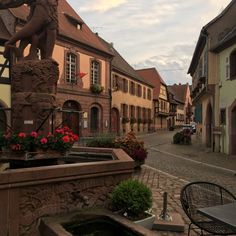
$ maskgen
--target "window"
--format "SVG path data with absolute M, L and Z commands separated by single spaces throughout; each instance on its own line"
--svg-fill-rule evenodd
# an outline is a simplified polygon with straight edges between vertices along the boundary
M 121 110 L 122 116 L 127 118 L 128 116 L 128 105 L 124 104 L 121 104 L 121 108 L 122 112 Z
M 130 82 L 130 94 L 135 95 L 135 83 L 131 81 Z
M 198 71 L 198 77 L 201 78 L 203 74 L 203 60 L 201 59 L 199 60 Z
M 3 83 L 10 83 L 9 74 L 9 61 L 6 60 L 3 56 L 4 47 L 2 46 L 0 46 L 0 82 Z
M 76 84 L 77 82 L 76 76 L 77 72 L 77 56 L 74 54 L 69 52 L 69 53 L 66 54 L 66 82 L 69 83 Z
M 226 69 L 225 67 L 226 71 L 226 79 L 229 79 L 230 75 L 230 70 L 229 57 L 226 57 L 226 62 L 225 60 Z
M 91 132 L 98 132 L 99 126 L 99 109 L 96 107 L 92 107 L 91 109 L 90 120 L 90 124 Z
M 146 99 L 146 87 L 143 87 L 143 98 Z
M 126 93 L 127 91 L 128 93 L 128 83 L 127 79 L 123 78 L 122 81 L 122 91 Z
M 141 119 L 141 107 L 136 107 L 137 113 L 137 118 L 140 119 Z
M 236 50 L 235 50 L 231 53 L 230 58 L 230 78 L 232 79 L 236 79 Z
M 91 63 L 91 84 L 100 84 L 100 63 L 98 61 L 94 60 Z
M 143 118 L 142 116 L 143 120 L 146 120 L 147 116 L 146 118 L 146 109 L 145 108 L 141 109 L 143 110 Z
M 138 85 L 137 91 L 138 95 L 137 93 L 138 97 L 142 97 L 142 89 L 141 85 Z
M 130 117 L 135 118 L 135 106 L 131 105 L 130 108 Z
M 204 53 L 203 64 L 203 76 L 205 76 L 206 78 L 207 74 L 207 65 L 208 61 L 207 63 L 208 57 L 207 51 L 206 49 Z
M 118 89 L 118 75 L 114 74 L 112 76 L 112 88 L 114 89 Z
M 151 100 L 151 89 L 148 89 L 148 93 L 147 96 L 148 100 Z
M 226 123 L 226 109 L 224 108 L 220 110 L 220 121 L 222 125 L 225 125 Z
M 158 114 L 159 110 L 159 101 L 155 101 L 154 105 L 155 109 L 155 114 Z

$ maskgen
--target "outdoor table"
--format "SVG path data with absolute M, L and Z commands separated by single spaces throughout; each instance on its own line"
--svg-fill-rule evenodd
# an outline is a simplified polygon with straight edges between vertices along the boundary
M 197 210 L 198 212 L 207 217 L 213 220 L 220 222 L 225 225 L 236 231 L 236 202 L 228 204 L 214 206 L 212 207 L 201 208 Z

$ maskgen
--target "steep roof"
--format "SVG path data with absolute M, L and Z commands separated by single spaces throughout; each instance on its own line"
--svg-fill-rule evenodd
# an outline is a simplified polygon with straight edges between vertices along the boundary
M 96 36 L 89 28 L 85 23 L 75 11 L 68 3 L 66 0 L 61 0 L 57 2 L 59 3 L 58 8 L 59 31 L 59 36 L 61 36 L 71 40 L 75 42 L 75 43 L 79 43 L 83 44 L 110 55 L 110 51 L 104 46 Z M 24 5 L 20 6 L 22 7 L 9 9 L 12 14 L 17 18 L 22 20 L 25 21 L 29 13 L 29 10 L 27 6 Z M 77 29 L 77 24 L 83 25 L 82 26 L 82 30 Z
M 106 46 L 114 56 L 112 60 L 112 68 L 123 74 L 128 76 L 137 81 L 147 85 L 151 87 L 153 87 L 153 85 L 147 81 L 141 76 L 137 73 L 135 69 L 126 61 L 114 47 L 113 44 L 109 43 L 99 36 L 98 37 Z
M 208 23 L 203 27 L 206 28 L 208 27 L 217 21 L 226 14 L 231 7 L 236 1 L 236 0 L 231 0 L 231 2 L 225 7 L 227 8 L 224 8 L 222 12 L 214 18 Z
M 168 86 L 168 90 L 174 95 L 175 100 L 176 100 L 182 103 L 186 103 L 185 102 L 188 86 L 190 85 L 186 84 L 178 84 L 180 85 L 175 84 L 173 85 Z
M 8 40 L 11 36 L 11 35 L 5 26 L 4 22 L 2 20 L 0 16 L 0 40 L 3 39 L 4 40 Z
M 175 99 L 174 94 L 170 91 L 168 87 L 167 86 L 168 95 L 168 99 L 170 104 L 174 104 L 178 105 L 180 103 L 176 100 L 178 99 Z M 173 95 L 173 99 L 172 97 Z
M 227 34 L 226 34 L 224 38 L 215 46 L 210 50 L 214 52 L 219 52 L 230 46 L 236 42 L 236 27 L 235 27 Z
M 222 12 L 214 18 L 202 28 L 196 45 L 192 59 L 187 73 L 193 75 L 194 71 L 196 68 L 197 64 L 197 60 L 200 58 L 202 50 L 203 50 L 206 43 L 206 39 L 208 36 L 208 34 L 207 29 L 213 24 L 223 17 L 236 2 L 236 0 L 232 0 Z
M 147 69 L 142 69 L 136 70 L 139 75 L 143 77 L 143 78 L 154 86 L 153 94 L 153 98 L 155 99 L 159 99 L 160 90 L 161 84 L 165 85 L 166 87 L 166 84 L 156 69 L 157 68 L 145 68 Z

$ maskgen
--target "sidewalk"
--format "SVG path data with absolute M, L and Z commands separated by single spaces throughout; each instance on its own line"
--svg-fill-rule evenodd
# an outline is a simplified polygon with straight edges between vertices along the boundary
M 170 175 L 144 165 L 140 171 L 136 171 L 133 175 L 133 178 L 138 180 L 148 186 L 152 191 L 153 200 L 153 204 L 152 208 L 155 215 L 158 216 L 161 212 L 163 208 L 163 193 L 166 192 L 168 193 L 168 213 L 171 215 L 172 212 L 178 213 L 182 216 L 185 223 L 185 232 L 181 233 L 172 232 L 168 231 L 156 231 L 156 234 L 160 236 L 186 236 L 188 227 L 189 221 L 182 209 L 181 204 L 179 199 L 181 188 L 188 183 L 185 181 Z M 192 230 L 191 235 L 196 235 Z

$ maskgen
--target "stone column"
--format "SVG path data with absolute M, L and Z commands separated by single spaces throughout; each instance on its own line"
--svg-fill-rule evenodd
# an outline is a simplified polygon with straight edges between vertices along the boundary
M 12 126 L 14 131 L 18 132 L 20 131 L 28 133 L 32 131 L 35 131 L 39 128 L 50 112 L 50 111 L 56 107 L 55 98 L 57 86 L 57 82 L 59 77 L 59 72 L 58 63 L 50 58 L 46 60 L 35 60 L 23 61 L 16 64 L 12 67 Z M 48 133 L 50 128 L 50 119 L 48 119 L 41 128 L 40 132 L 44 134 Z

